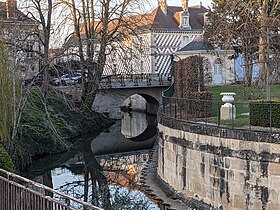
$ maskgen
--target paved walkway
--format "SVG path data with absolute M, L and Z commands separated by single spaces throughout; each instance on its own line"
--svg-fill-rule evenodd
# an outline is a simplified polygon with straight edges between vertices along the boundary
M 164 210 L 185 210 L 189 209 L 186 205 L 179 200 L 175 198 L 172 198 L 172 195 L 168 195 L 168 193 L 162 190 L 159 186 L 157 182 L 156 176 L 157 166 L 158 146 L 157 141 L 154 146 L 151 161 L 147 164 L 145 170 L 144 168 L 144 172 L 140 178 L 141 185 L 144 191 L 150 195 L 154 200 L 158 201 L 160 207 Z

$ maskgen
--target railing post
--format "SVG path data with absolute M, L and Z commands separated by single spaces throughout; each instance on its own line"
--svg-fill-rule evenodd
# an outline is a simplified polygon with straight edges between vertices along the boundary
M 233 106 L 234 108 L 234 104 L 232 102 L 231 115 L 231 125 L 233 129 L 234 125 L 234 116 L 233 118 L 234 111 Z
M 162 100 L 163 108 L 163 112 L 165 115 L 165 106 L 166 104 L 165 100 L 165 96 L 162 95 Z
M 249 102 L 249 130 L 251 130 L 251 104 Z
M 8 172 L 7 177 L 8 181 L 7 192 L 8 190 L 7 195 L 8 199 L 6 200 L 8 200 L 7 205 L 8 208 L 11 208 L 11 199 L 10 190 L 11 186 L 10 181 L 10 176 Z
M 204 109 L 206 110 L 205 122 L 207 126 L 208 116 L 208 110 L 206 101 L 204 101 L 205 107 L 204 105 Z
M 218 101 L 217 104 L 217 115 L 218 119 L 217 117 L 218 122 L 217 123 L 219 128 L 220 126 L 220 106 Z
M 162 74 L 157 75 L 159 76 L 159 85 L 163 85 L 163 83 Z
M 177 119 L 177 99 L 175 99 L 174 110 L 175 119 Z
M 46 210 L 46 201 L 45 203 L 46 198 L 45 193 L 45 189 L 43 189 L 43 194 L 42 192 L 43 200 L 43 204 L 42 202 L 43 208 L 43 210 Z
M 269 118 L 270 128 L 270 132 L 272 132 L 272 103 L 271 100 L 269 104 L 270 106 L 270 114 Z
M 172 98 L 170 98 L 169 107 L 169 116 L 172 117 L 172 100 L 173 102 Z

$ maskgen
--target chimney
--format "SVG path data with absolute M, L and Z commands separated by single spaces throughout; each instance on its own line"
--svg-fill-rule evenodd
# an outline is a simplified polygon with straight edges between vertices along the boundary
M 182 0 L 182 12 L 180 14 L 180 23 L 179 27 L 184 30 L 189 30 L 191 29 L 190 22 L 190 14 L 188 10 L 188 0 Z
M 6 14 L 7 18 L 15 18 L 16 14 L 15 14 L 16 12 L 17 4 L 16 0 L 6 0 Z
M 188 0 L 182 0 L 182 11 L 184 12 L 188 12 Z
M 166 0 L 160 0 L 160 8 L 164 14 L 167 14 L 167 5 Z

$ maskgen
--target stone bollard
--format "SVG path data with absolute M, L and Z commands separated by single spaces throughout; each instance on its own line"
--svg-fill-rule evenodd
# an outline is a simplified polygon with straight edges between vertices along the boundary
M 236 117 L 236 109 L 235 105 L 231 104 L 234 102 L 234 98 L 233 96 L 237 95 L 236 94 L 232 92 L 224 92 L 219 94 L 222 96 L 223 96 L 222 99 L 223 102 L 225 102 L 225 104 L 221 106 L 220 111 L 220 116 L 222 120 L 234 120 Z

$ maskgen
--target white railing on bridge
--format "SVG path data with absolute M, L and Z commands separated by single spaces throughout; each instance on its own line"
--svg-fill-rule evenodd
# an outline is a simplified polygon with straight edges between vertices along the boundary
M 102 79 L 100 83 L 100 88 L 108 89 L 109 88 L 131 88 L 136 87 L 134 88 L 143 87 L 148 87 L 153 86 L 151 87 L 160 86 L 170 86 L 170 83 L 171 77 L 167 75 L 159 74 L 141 73 L 143 74 L 121 74 L 105 76 Z
M 0 170 L 0 210 L 73 210 L 77 209 L 88 210 L 100 210 L 102 209 L 90 204 L 69 196 L 65 194 L 43 185 L 28 179 L 1 169 Z

